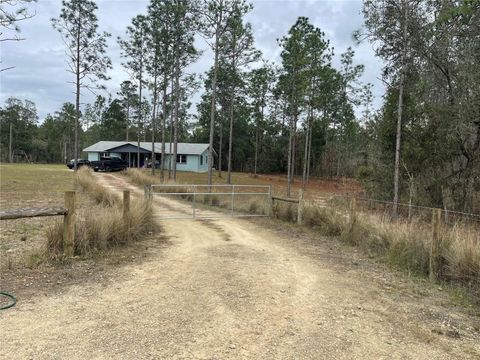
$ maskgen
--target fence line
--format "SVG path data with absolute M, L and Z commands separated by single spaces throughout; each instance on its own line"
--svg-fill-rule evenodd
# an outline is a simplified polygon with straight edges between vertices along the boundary
M 410 213 L 403 216 L 413 217 L 412 210 L 420 210 L 425 211 L 425 215 L 431 216 L 431 211 L 439 209 L 445 218 L 445 222 L 448 223 L 451 219 L 447 218 L 451 216 L 455 219 L 461 218 L 465 221 L 480 222 L 480 214 L 475 213 L 471 213 L 445 209 L 412 204 L 398 203 L 399 209 L 399 215 L 402 216 L 401 209 L 408 210 Z M 390 201 L 381 200 L 359 196 L 352 194 L 347 194 L 325 193 L 325 195 L 313 194 L 309 194 L 307 200 L 316 201 L 324 203 L 336 198 L 343 199 L 349 201 L 354 196 L 359 203 L 375 204 L 381 204 L 385 205 L 383 212 L 387 212 L 387 207 L 395 205 Z M 377 209 L 368 209 L 372 211 Z
M 43 207 L 19 208 L 0 211 L 0 220 L 12 220 L 24 218 L 55 216 L 64 216 L 63 227 L 63 239 L 64 257 L 72 257 L 74 254 L 75 234 L 76 214 L 76 191 L 64 191 L 64 207 Z M 130 190 L 123 190 L 123 218 L 128 220 L 130 209 Z

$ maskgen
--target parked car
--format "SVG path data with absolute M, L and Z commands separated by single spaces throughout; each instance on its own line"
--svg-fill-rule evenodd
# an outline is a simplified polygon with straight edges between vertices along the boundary
M 92 161 L 91 160 L 90 165 L 94 170 L 95 172 L 100 171 L 120 171 L 125 169 L 128 167 L 128 163 L 125 161 L 117 157 L 103 157 L 98 161 Z
M 82 166 L 91 166 L 90 161 L 85 159 L 77 159 L 77 168 L 79 168 Z M 75 159 L 72 159 L 67 165 L 67 166 L 69 169 L 73 169 L 74 167 L 74 165 Z

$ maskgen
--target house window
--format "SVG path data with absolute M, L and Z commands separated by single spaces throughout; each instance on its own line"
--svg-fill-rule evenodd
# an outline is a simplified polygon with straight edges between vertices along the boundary
M 203 157 L 204 156 L 200 155 L 200 165 L 203 165 Z
M 186 164 L 187 162 L 187 156 L 185 155 L 177 155 L 177 164 Z
M 101 155 L 101 157 L 109 157 L 110 153 L 109 155 L 109 152 L 103 152 Z

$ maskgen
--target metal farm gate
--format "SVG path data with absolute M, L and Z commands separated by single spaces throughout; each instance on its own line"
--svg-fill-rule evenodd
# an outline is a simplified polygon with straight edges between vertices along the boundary
M 177 184 L 166 185 L 145 185 L 145 196 L 155 202 L 155 217 L 162 219 L 207 219 L 231 217 L 268 217 L 271 210 L 272 192 L 270 185 L 180 185 Z

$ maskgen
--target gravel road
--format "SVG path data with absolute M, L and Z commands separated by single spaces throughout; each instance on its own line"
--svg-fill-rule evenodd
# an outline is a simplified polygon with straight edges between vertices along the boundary
M 170 244 L 159 248 L 143 262 L 119 266 L 109 273 L 111 282 L 101 284 L 90 282 L 68 286 L 62 291 L 22 301 L 15 308 L 0 313 L 0 358 L 15 359 L 432 359 L 480 359 L 480 336 L 468 316 L 456 310 L 451 312 L 425 297 L 417 296 L 394 281 L 384 283 L 393 276 L 356 254 L 355 261 L 341 253 L 341 247 L 331 245 L 336 240 L 313 241 L 306 236 L 282 230 L 280 225 L 271 225 L 269 220 L 245 220 L 224 218 L 206 221 L 181 220 L 163 222 L 163 231 Z M 135 189 L 120 176 L 108 174 L 96 174 L 100 181 L 118 191 L 127 187 Z M 171 206 L 181 205 L 169 200 Z

